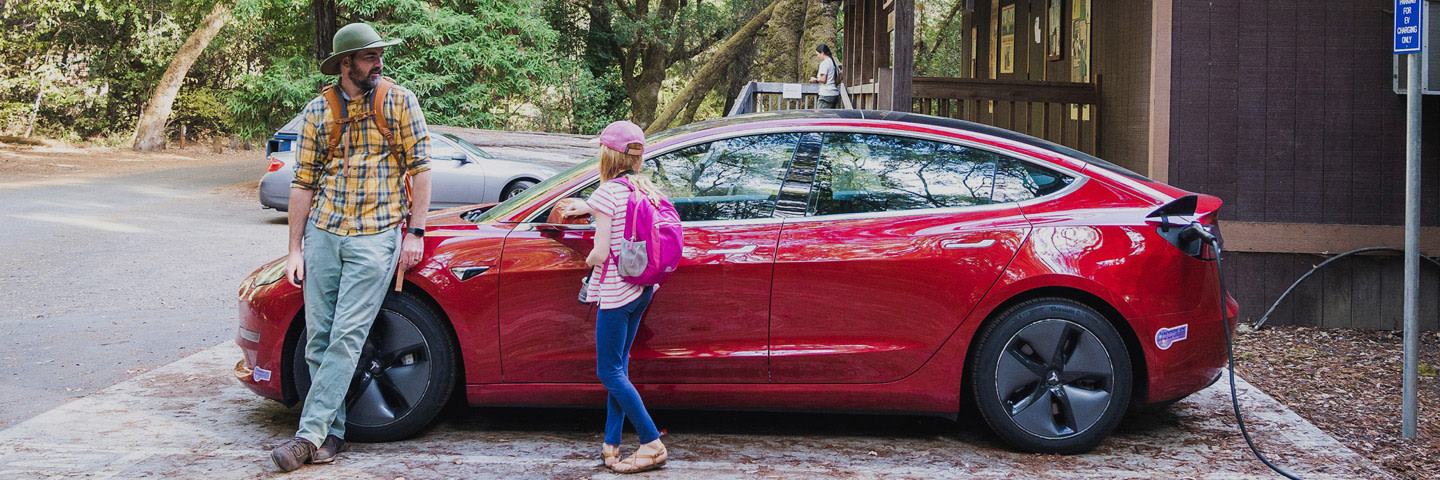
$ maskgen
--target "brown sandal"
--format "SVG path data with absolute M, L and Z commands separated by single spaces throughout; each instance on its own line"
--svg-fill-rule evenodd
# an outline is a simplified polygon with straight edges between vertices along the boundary
M 615 452 L 606 452 L 604 447 L 602 444 L 602 461 L 603 465 L 607 468 L 613 468 L 614 463 L 619 463 L 618 460 L 613 463 L 609 460 L 613 458 L 616 459 L 620 458 L 621 453 L 620 449 L 617 445 Z
M 627 474 L 639 473 L 653 470 L 661 468 L 668 462 L 668 453 L 666 447 L 662 446 L 659 450 L 652 454 L 646 455 L 639 454 L 638 451 L 616 464 L 625 463 L 637 467 L 631 470 L 620 470 L 610 467 L 614 471 L 618 473 Z M 644 466 L 636 466 L 635 460 L 640 458 L 648 458 L 651 462 Z

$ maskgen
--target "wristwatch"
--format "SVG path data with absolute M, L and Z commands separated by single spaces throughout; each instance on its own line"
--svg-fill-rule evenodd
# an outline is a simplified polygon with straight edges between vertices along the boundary
M 422 238 L 424 237 L 426 232 L 424 228 L 405 228 L 406 232 Z

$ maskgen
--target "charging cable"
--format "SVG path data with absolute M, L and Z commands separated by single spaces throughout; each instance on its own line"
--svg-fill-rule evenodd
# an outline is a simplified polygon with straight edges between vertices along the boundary
M 1233 340 L 1227 317 L 1226 291 L 1221 260 L 1221 241 L 1196 221 L 1190 224 L 1190 228 L 1201 238 L 1214 249 L 1215 259 L 1220 286 L 1220 297 L 1221 325 L 1226 337 L 1230 388 L 1233 411 L 1243 437 L 1253 453 L 1261 462 L 1274 471 L 1291 480 L 1302 480 L 1297 476 L 1292 474 L 1271 462 L 1258 448 L 1249 434 L 1240 409 L 1235 379 L 1235 359 L 1233 349 Z

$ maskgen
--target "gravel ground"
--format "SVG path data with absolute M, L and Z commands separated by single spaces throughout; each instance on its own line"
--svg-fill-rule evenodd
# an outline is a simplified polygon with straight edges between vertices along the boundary
M 1440 382 L 1435 374 L 1440 360 L 1440 332 L 1425 332 L 1421 336 L 1418 439 L 1401 439 L 1402 364 L 1403 338 L 1401 332 L 1297 327 L 1270 327 L 1239 334 L 1236 350 L 1237 372 L 1252 383 L 1355 451 L 1365 456 L 1401 479 L 1440 479 Z

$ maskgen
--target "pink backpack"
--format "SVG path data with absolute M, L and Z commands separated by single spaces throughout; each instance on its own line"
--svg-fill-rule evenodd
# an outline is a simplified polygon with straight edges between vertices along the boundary
M 674 272 L 683 254 L 683 235 L 679 215 L 671 202 L 663 197 L 651 198 L 643 193 L 624 176 L 614 179 L 632 190 L 626 205 L 627 219 L 623 238 L 617 258 L 618 272 L 624 281 L 636 285 L 647 286 L 660 284 Z

